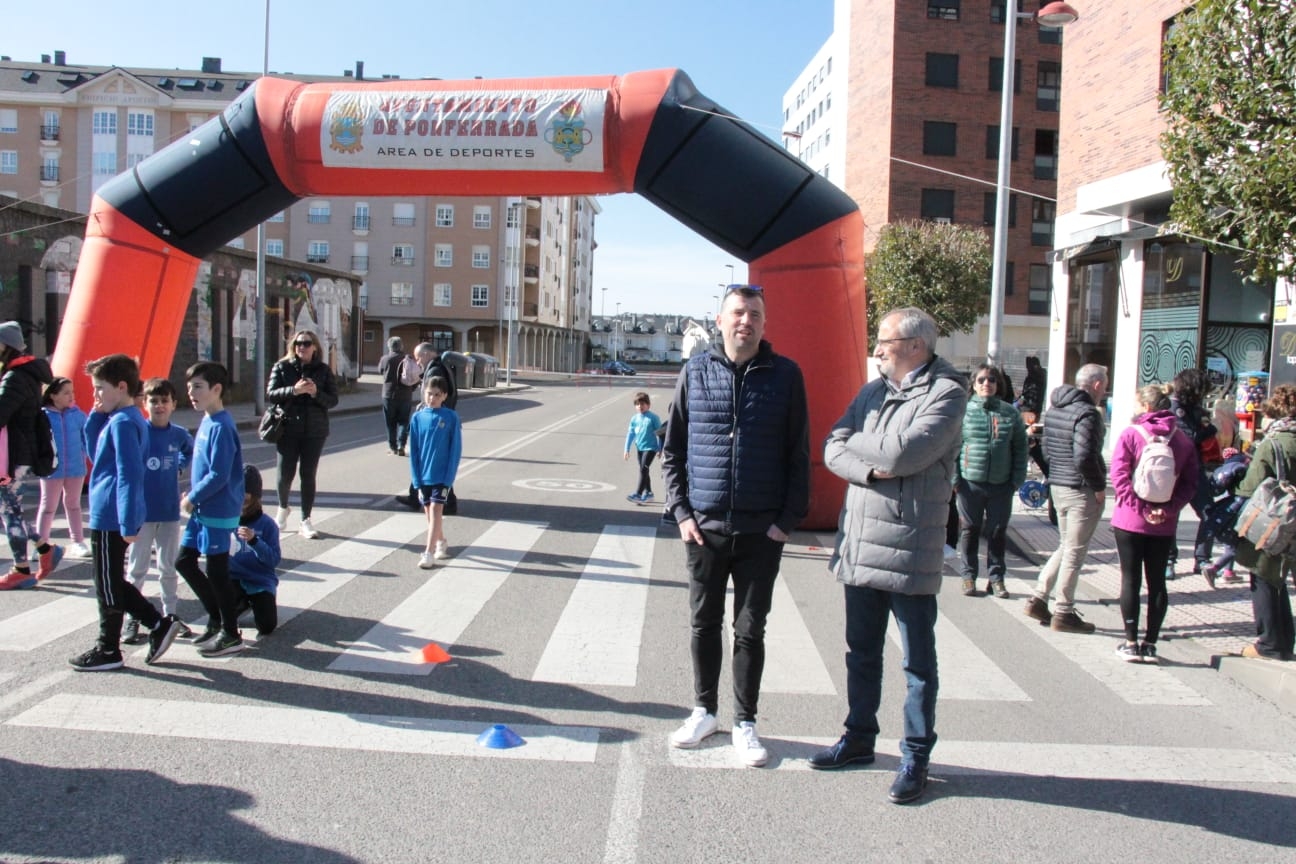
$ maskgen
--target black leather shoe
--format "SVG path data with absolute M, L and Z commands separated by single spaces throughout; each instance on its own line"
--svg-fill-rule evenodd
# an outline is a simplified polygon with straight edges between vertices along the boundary
M 928 777 L 928 768 L 911 763 L 906 763 L 901 766 L 889 791 L 889 799 L 892 803 L 901 804 L 911 803 L 921 798 L 925 791 Z
M 875 761 L 874 747 L 861 741 L 853 741 L 844 734 L 837 742 L 813 755 L 809 761 L 810 768 L 824 770 L 838 769 L 851 764 L 870 764 Z

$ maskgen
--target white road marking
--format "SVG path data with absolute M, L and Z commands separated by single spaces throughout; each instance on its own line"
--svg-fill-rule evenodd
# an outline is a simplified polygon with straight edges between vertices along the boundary
M 948 741 L 942 738 L 933 753 L 932 776 L 989 774 L 1143 782 L 1279 784 L 1296 784 L 1296 754 L 1233 749 L 990 741 Z M 752 770 L 738 763 L 726 736 L 716 735 L 711 743 L 695 750 L 677 750 L 664 743 L 671 765 L 681 768 Z M 835 742 L 836 738 L 796 738 L 763 734 L 761 738 L 771 755 L 769 768 L 779 770 L 811 770 L 805 758 L 780 759 L 780 751 L 810 752 Z M 879 762 L 853 770 L 893 773 L 899 765 L 899 741 L 878 739 Z
M 617 775 L 612 797 L 604 856 L 604 864 L 637 864 L 645 773 L 642 752 L 643 743 L 641 738 L 636 737 L 622 742 Z
M 329 665 L 331 670 L 413 675 L 428 675 L 436 666 L 424 661 L 420 650 L 432 641 L 448 650 L 547 528 L 543 523 L 497 522 L 466 549 L 456 550 L 454 558 L 437 566 L 428 580 Z
M 72 669 L 67 669 L 47 674 L 0 697 L 0 712 L 4 712 L 42 692 L 63 682 L 75 674 Z M 16 676 L 6 674 L 5 679 Z
M 38 606 L 0 622 L 0 651 L 28 651 L 36 649 L 97 621 L 97 602 L 92 588 L 73 594 L 60 596 L 59 599 Z
M 761 692 L 805 694 L 836 695 L 835 686 L 785 579 L 775 579 L 771 610 L 766 627 L 766 658 L 761 684 Z M 732 617 L 732 590 L 728 599 L 731 621 Z
M 160 737 L 243 742 L 262 745 L 280 745 L 441 756 L 584 762 L 595 762 L 600 732 L 596 727 L 527 725 L 509 727 L 526 741 L 521 747 L 494 750 L 477 744 L 476 739 L 488 726 L 478 723 L 429 719 L 425 717 L 335 713 L 308 709 L 126 697 L 62 694 L 47 699 L 8 721 L 7 725 Z
M 938 613 L 936 633 L 939 679 L 938 700 L 1030 701 L 1030 697 L 966 635 L 944 615 Z M 892 618 L 888 623 L 888 637 L 896 648 L 901 648 L 899 627 Z
M 648 594 L 648 585 L 656 533 L 656 526 L 608 525 L 596 543 L 540 658 L 531 680 L 590 685 L 635 686 Z
M 1078 634 L 1057 632 L 1024 614 L 1021 605 L 1014 603 L 1007 612 L 1030 632 L 1076 664 L 1128 704 L 1145 705 L 1208 706 L 1214 704 L 1179 679 L 1167 669 L 1156 665 L 1124 662 L 1113 654 L 1118 640 L 1101 634 Z M 1035 583 L 1019 579 L 1011 579 L 1015 596 L 1030 597 Z

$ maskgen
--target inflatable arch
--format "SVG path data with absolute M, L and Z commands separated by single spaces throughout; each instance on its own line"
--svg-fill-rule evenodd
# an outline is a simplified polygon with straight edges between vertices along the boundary
M 807 528 L 835 526 L 844 486 L 823 467 L 820 443 L 864 381 L 866 346 L 863 275 L 863 221 L 855 203 L 836 187 L 697 91 L 684 72 L 667 69 L 611 76 L 455 81 L 403 81 L 308 84 L 270 77 L 260 78 L 219 116 L 100 188 L 90 207 L 85 241 L 53 361 L 55 374 L 75 376 L 89 359 L 116 351 L 137 355 L 144 375 L 168 375 L 201 258 L 299 199 L 311 195 L 593 195 L 636 191 L 722 249 L 748 263 L 751 281 L 765 288 L 770 309 L 767 336 L 779 351 L 797 360 L 806 375 L 810 405 L 813 490 Z

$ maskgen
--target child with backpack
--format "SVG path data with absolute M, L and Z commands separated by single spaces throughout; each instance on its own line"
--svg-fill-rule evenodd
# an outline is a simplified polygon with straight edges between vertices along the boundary
M 1179 515 L 1196 493 L 1198 477 L 1198 446 L 1177 428 L 1169 398 L 1160 386 L 1152 385 L 1140 388 L 1135 399 L 1140 409 L 1132 424 L 1124 430 L 1113 447 L 1110 472 L 1116 503 L 1110 522 L 1120 561 L 1121 575 L 1120 606 L 1126 638 L 1116 647 L 1116 656 L 1124 662 L 1157 663 L 1157 639 L 1169 604 L 1166 586 L 1166 564 L 1176 539 Z M 1146 579 L 1148 603 L 1145 637 L 1141 644 L 1138 640 L 1141 586 Z
M 87 471 L 84 431 L 88 415 L 75 403 L 74 383 L 68 377 L 55 377 L 45 389 L 42 403 L 44 412 L 50 423 L 58 457 L 56 467 L 49 476 L 40 478 L 40 501 L 37 513 L 37 527 L 43 542 L 48 542 L 56 514 L 61 501 L 66 516 L 71 543 L 66 550 L 67 556 L 83 559 L 90 558 L 90 549 L 85 542 L 81 497 Z
M 1243 578 L 1235 574 L 1234 567 L 1238 536 L 1235 528 L 1239 513 L 1247 500 L 1236 494 L 1237 486 L 1242 480 L 1251 461 L 1250 456 L 1233 448 L 1226 448 L 1222 451 L 1223 463 L 1209 475 L 1214 499 L 1206 508 L 1207 536 L 1213 541 L 1217 540 L 1220 544 L 1220 552 L 1214 560 L 1202 568 L 1202 574 L 1213 589 L 1218 579 L 1228 583 L 1241 583 Z

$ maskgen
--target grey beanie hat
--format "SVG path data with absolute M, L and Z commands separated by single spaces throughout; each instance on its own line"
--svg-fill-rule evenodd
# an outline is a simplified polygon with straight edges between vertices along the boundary
M 25 351 L 27 346 L 24 340 L 21 327 L 16 321 L 6 321 L 0 325 L 0 344 L 4 345 L 19 351 Z

